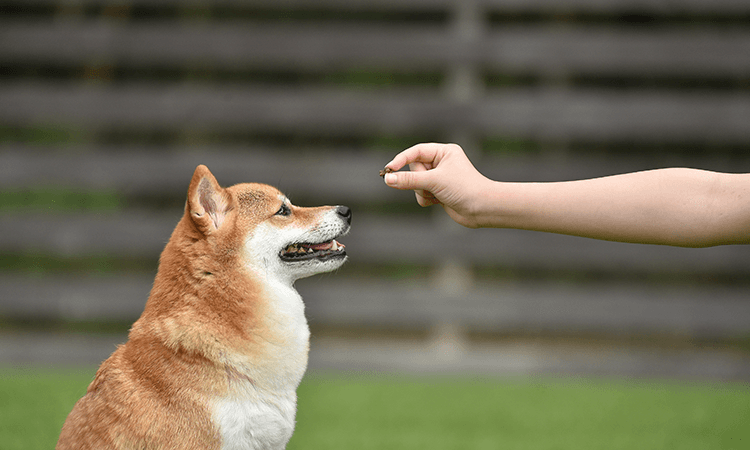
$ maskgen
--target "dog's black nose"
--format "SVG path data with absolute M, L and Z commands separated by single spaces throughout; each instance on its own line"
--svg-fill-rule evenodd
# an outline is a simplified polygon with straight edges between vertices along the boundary
M 346 206 L 338 206 L 336 210 L 337 214 L 338 214 L 343 218 L 345 219 L 348 224 L 351 224 L 352 213 L 350 208 Z

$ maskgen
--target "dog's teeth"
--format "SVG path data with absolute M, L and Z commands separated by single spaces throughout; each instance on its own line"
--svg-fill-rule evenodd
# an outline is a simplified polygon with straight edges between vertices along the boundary
M 336 240 L 333 240 L 332 243 L 331 250 L 333 251 L 337 251 L 338 249 L 338 244 Z
M 311 253 L 315 251 L 313 249 L 308 247 L 306 250 L 307 250 L 307 253 Z

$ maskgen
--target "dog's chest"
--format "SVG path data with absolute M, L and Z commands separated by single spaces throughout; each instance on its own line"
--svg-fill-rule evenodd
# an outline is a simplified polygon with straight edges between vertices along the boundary
M 296 411 L 296 394 L 292 390 L 289 395 L 264 399 L 224 399 L 216 401 L 214 405 L 214 418 L 222 436 L 222 450 L 273 449 L 284 449 L 292 435 L 294 428 L 294 419 Z
M 222 437 L 222 450 L 247 449 L 284 449 L 294 430 L 296 410 L 296 389 L 306 370 L 309 344 L 309 329 L 304 316 L 304 307 L 298 293 L 293 289 L 278 288 L 268 298 L 274 305 L 266 319 L 274 331 L 264 337 L 264 349 L 250 359 L 240 356 L 230 359 L 229 364 L 235 367 L 236 373 L 231 375 L 229 392 L 225 397 L 213 399 L 213 419 Z

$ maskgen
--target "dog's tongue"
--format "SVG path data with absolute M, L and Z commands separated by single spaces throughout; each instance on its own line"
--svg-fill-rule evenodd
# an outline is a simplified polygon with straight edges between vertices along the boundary
M 311 248 L 316 251 L 321 251 L 330 250 L 332 246 L 333 242 L 333 241 L 323 243 L 319 244 L 310 245 L 310 249 Z
M 309 249 L 310 248 L 316 251 L 330 251 L 328 250 L 337 251 L 346 247 L 335 240 L 332 240 L 327 242 L 319 244 L 315 244 L 309 245 Z

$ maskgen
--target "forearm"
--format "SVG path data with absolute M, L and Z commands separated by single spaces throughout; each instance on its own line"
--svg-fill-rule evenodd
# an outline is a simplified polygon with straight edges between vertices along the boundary
M 750 242 L 750 180 L 747 175 L 726 174 L 690 169 L 661 169 L 579 181 L 548 183 L 511 183 L 495 182 L 476 208 L 477 221 L 481 226 L 526 229 L 617 241 L 697 247 L 724 244 Z

